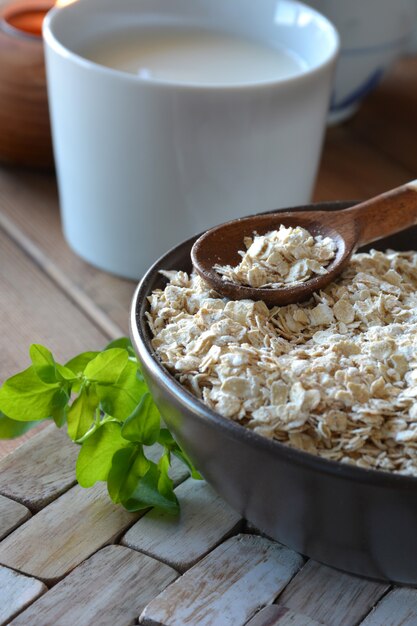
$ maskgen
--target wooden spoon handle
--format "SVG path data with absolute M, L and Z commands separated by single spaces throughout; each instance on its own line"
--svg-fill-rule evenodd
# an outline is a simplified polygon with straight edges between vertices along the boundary
M 368 200 L 344 211 L 343 214 L 354 219 L 359 228 L 358 247 L 399 232 L 417 223 L 417 179 L 399 187 Z

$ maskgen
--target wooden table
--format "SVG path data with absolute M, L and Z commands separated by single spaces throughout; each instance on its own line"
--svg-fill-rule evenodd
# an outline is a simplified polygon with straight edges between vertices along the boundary
M 114 626 L 135 623 L 141 614 L 143 624 L 237 626 L 316 626 L 321 623 L 330 626 L 409 626 L 417 624 L 417 591 L 349 576 L 306 559 L 260 534 L 223 503 L 206 484 L 187 479 L 182 469 L 176 466 L 175 478 L 182 509 L 178 520 L 153 511 L 132 515 L 111 503 L 102 484 L 86 491 L 75 484 L 74 462 L 77 449 L 53 425 L 14 441 L 0 444 L 0 623 L 41 626 Z M 31 342 L 45 343 L 63 361 L 79 351 L 100 348 L 110 339 L 127 333 L 128 311 L 134 284 L 108 275 L 84 263 L 69 250 L 61 235 L 55 180 L 52 175 L 0 167 L 0 326 L 1 342 L 0 381 L 28 364 L 28 347 Z M 408 59 L 398 63 L 352 121 L 328 131 L 315 194 L 315 200 L 366 198 L 417 177 L 417 61 Z

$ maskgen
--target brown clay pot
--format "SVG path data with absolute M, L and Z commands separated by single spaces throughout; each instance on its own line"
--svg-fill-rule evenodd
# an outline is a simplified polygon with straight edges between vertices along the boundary
M 17 28 L 25 11 L 47 11 L 54 5 L 54 0 L 23 0 L 6 4 L 0 8 L 0 161 L 4 163 L 45 168 L 53 168 L 53 158 L 46 85 L 42 35 Z

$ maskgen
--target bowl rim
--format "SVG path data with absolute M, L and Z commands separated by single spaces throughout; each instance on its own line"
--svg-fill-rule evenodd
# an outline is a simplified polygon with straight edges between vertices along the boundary
M 184 240 L 159 257 L 147 271 L 135 289 L 130 310 L 130 335 L 140 362 L 144 362 L 156 380 L 158 385 L 162 385 L 168 393 L 172 394 L 196 419 L 213 423 L 219 428 L 223 436 L 230 438 L 237 438 L 269 454 L 278 454 L 286 461 L 316 471 L 351 481 L 372 484 L 378 487 L 389 487 L 409 490 L 417 488 L 417 477 L 369 468 L 365 468 L 324 458 L 263 436 L 212 410 L 178 382 L 175 378 L 163 365 L 155 351 L 151 347 L 147 322 L 143 313 L 148 307 L 148 297 L 151 293 L 150 286 L 156 276 L 170 258 L 182 248 L 191 247 L 193 242 L 199 237 L 201 233 Z M 294 210 L 333 210 L 346 208 L 356 202 L 350 201 L 312 203 L 299 207 L 283 208 L 257 214 Z

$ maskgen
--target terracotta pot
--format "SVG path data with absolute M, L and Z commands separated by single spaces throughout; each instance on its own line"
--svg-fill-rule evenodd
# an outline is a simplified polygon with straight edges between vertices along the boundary
M 53 157 L 46 86 L 43 45 L 42 36 L 19 28 L 21 18 L 25 11 L 45 12 L 53 6 L 53 0 L 23 0 L 10 3 L 0 8 L 0 161 L 5 163 L 46 168 L 53 168 Z

